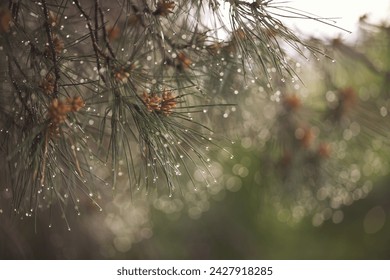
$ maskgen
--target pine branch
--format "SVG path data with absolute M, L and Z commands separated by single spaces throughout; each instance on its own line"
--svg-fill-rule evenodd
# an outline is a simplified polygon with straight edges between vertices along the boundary
M 55 76 L 53 93 L 53 97 L 56 98 L 58 97 L 58 85 L 60 77 L 60 70 L 58 64 L 58 60 L 57 53 L 55 47 L 54 38 L 53 33 L 51 28 L 51 24 L 49 21 L 49 15 L 47 7 L 47 4 L 45 0 L 43 0 L 42 3 L 44 16 L 45 18 L 45 26 L 48 42 L 50 49 L 51 55 L 51 59 L 53 63 L 54 72 Z
M 116 191 L 123 185 L 133 198 L 145 193 L 190 201 L 188 193 L 198 192 L 200 196 L 208 197 L 207 185 L 218 180 L 214 177 L 211 154 L 216 150 L 231 158 L 225 135 L 215 135 L 210 125 L 226 133 L 230 128 L 233 119 L 226 120 L 237 108 L 233 105 L 253 89 L 279 87 L 287 74 L 297 80 L 295 62 L 287 59 L 285 49 L 289 47 L 303 55 L 320 53 L 320 49 L 311 46 L 283 24 L 282 17 L 276 15 L 276 11 L 286 11 L 285 7 L 271 1 L 228 1 L 230 23 L 226 23 L 218 1 L 200 1 L 140 0 L 109 2 L 45 0 L 41 2 L 10 1 L 0 31 L 5 35 L 0 37 L 7 59 L 5 97 L 1 97 L 0 113 L 15 121 L 8 124 L 12 136 L 1 140 L 6 144 L 5 153 L 9 170 L 7 180 L 13 181 L 13 207 L 22 214 L 46 208 L 59 210 L 64 216 L 70 206 L 80 214 L 80 194 L 86 194 L 85 204 L 100 205 L 95 198 L 107 180 Z M 270 96 L 276 100 L 280 97 Z

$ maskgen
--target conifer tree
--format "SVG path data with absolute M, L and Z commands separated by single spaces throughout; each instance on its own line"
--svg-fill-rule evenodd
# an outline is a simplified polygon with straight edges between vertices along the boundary
M 58 208 L 63 214 L 73 207 L 79 213 L 80 196 L 85 196 L 100 209 L 99 202 L 102 193 L 107 193 L 108 186 L 116 189 L 119 180 L 134 197 L 141 193 L 174 196 L 187 191 L 178 175 L 185 174 L 192 182 L 190 189 L 204 188 L 214 181 L 208 152 L 216 148 L 227 152 L 227 142 L 217 134 L 214 141 L 213 129 L 222 120 L 214 115 L 222 113 L 225 119 L 233 108 L 229 103 L 235 103 L 235 95 L 249 84 L 262 85 L 272 89 L 273 80 L 297 79 L 284 49 L 289 48 L 305 56 L 308 49 L 314 55 L 320 51 L 304 42 L 281 21 L 283 14 L 299 17 L 309 17 L 273 1 L 143 1 L 139 0 L 110 2 L 96 0 L 90 1 L 45 0 L 41 1 L 3 1 L 1 8 L 1 63 L 2 67 L 1 124 L 1 161 L 4 172 L 0 186 L 10 192 L 12 211 L 21 216 L 36 216 L 40 209 Z M 204 179 L 192 178 L 195 170 Z
M 388 123 L 389 66 L 384 57 L 388 57 L 389 28 L 386 24 L 374 25 L 362 16 L 360 42 L 354 46 L 338 38 L 328 40 L 309 38 L 290 29 L 283 21 L 289 17 L 318 21 L 330 25 L 334 23 L 288 7 L 284 3 L 270 0 L 244 1 L 217 1 L 121 0 L 115 1 L 85 0 L 44 0 L 40 1 L 11 0 L 0 3 L 0 169 L 0 229 L 5 228 L 14 236 L 4 217 L 33 218 L 36 225 L 65 224 L 70 231 L 74 217 L 86 213 L 84 221 L 88 230 L 75 228 L 87 236 L 93 231 L 102 244 L 103 256 L 112 256 L 111 245 L 120 252 L 128 251 L 134 243 L 152 235 L 151 208 L 170 214 L 186 211 L 191 218 L 199 218 L 210 206 L 210 197 L 220 200 L 226 190 L 235 192 L 244 187 L 260 211 L 272 205 L 279 220 L 293 224 L 309 216 L 316 227 L 328 220 L 338 223 L 343 220 L 343 207 L 367 196 L 378 176 L 386 174 L 388 167 Z M 97 209 L 107 216 L 102 219 Z

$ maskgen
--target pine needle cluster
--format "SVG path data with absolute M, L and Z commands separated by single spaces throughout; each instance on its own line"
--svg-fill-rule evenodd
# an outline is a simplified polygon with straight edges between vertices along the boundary
M 0 55 L 2 92 L 0 98 L 0 157 L 2 173 L 0 180 L 1 187 L 9 191 L 12 211 L 23 216 L 32 216 L 41 209 L 59 209 L 64 214 L 69 207 L 78 213 L 84 196 L 100 208 L 99 199 L 109 186 L 116 189 L 119 180 L 132 196 L 136 192 L 163 194 L 169 197 L 180 194 L 180 175 L 185 174 L 192 183 L 192 189 L 197 189 L 200 181 L 193 177 L 200 172 L 206 186 L 211 177 L 209 151 L 214 147 L 228 153 L 223 143 L 214 140 L 213 131 L 209 126 L 219 126 L 219 117 L 210 122 L 209 110 L 226 118 L 235 102 L 235 93 L 251 84 L 272 88 L 272 76 L 297 78 L 285 53 L 285 48 L 289 48 L 303 55 L 320 53 L 319 49 L 309 46 L 281 22 L 284 15 L 312 18 L 273 1 L 176 1 L 158 0 L 104 1 L 96 0 L 84 1 L 74 0 L 10 1 L 2 4 L 0 10 Z M 310 137 L 303 136 L 302 142 L 310 142 Z M 291 107 L 300 105 L 291 98 Z

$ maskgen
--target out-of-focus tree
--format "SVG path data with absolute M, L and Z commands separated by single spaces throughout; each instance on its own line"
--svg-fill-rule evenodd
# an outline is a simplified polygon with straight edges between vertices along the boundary
M 229 190 L 246 199 L 241 202 L 254 211 L 248 219 L 233 216 L 234 237 L 249 236 L 256 245 L 256 237 L 244 227 L 246 223 L 255 231 L 264 211 L 277 220 L 293 225 L 308 217 L 316 227 L 329 219 L 338 224 L 343 220 L 345 207 L 369 194 L 378 177 L 387 174 L 388 102 L 389 71 L 388 58 L 389 28 L 385 25 L 372 25 L 363 17 L 360 39 L 354 46 L 338 38 L 328 41 L 302 38 L 282 23 L 285 15 L 321 21 L 273 1 L 207 1 L 119 1 L 115 3 L 99 1 L 54 1 L 10 1 L 0 7 L 0 29 L 2 94 L 0 98 L 0 166 L 4 174 L 0 179 L 0 222 L 3 239 L 11 240 L 4 249 L 10 257 L 37 257 L 32 240 L 48 236 L 54 252 L 38 257 L 67 258 L 124 257 L 136 242 L 152 237 L 155 212 L 160 211 L 170 219 L 179 219 L 186 212 L 190 218 L 199 219 L 215 200 L 222 200 Z M 29 226 L 37 235 L 23 237 L 19 229 Z M 75 234 L 84 236 L 83 246 L 76 247 Z M 63 226 L 70 230 L 76 232 L 63 235 Z M 22 226 L 9 220 L 23 219 Z M 190 239 L 195 234 L 183 231 Z M 237 248 L 238 256 L 245 254 Z

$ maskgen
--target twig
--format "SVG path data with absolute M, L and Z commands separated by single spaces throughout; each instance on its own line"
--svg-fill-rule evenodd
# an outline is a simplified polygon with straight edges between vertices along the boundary
M 48 142 L 48 136 L 49 132 L 47 131 L 46 130 L 45 137 L 44 146 L 43 157 L 41 167 L 41 174 L 40 183 L 42 187 L 44 184 L 46 169 L 46 162 L 47 154 L 48 148 L 47 150 Z
M 78 161 L 77 155 L 75 149 L 72 149 L 72 153 L 74 157 L 75 161 L 76 169 L 80 176 L 83 177 L 84 177 L 82 170 L 81 171 L 79 160 Z M 71 142 L 72 146 L 74 146 L 73 142 L 72 144 Z M 71 141 L 70 139 L 69 141 Z
M 100 19 L 102 23 L 102 26 L 103 36 L 106 46 L 108 49 L 111 55 L 114 59 L 116 58 L 115 54 L 109 42 L 108 37 L 108 36 L 105 23 L 105 19 L 104 14 L 100 6 L 100 4 L 99 0 L 95 0 L 95 6 L 96 6 L 98 10 L 100 15 Z
M 14 77 L 11 62 L 9 58 L 8 61 L 8 70 L 10 79 L 14 88 L 19 95 L 19 98 L 21 102 L 31 117 L 32 116 L 34 115 L 31 109 L 28 105 L 25 99 L 26 98 L 23 98 L 21 94 L 22 92 Z
M 53 93 L 53 98 L 57 98 L 58 94 L 58 84 L 60 77 L 60 70 L 58 64 L 58 59 L 54 44 L 52 28 L 51 27 L 49 16 L 49 12 L 48 12 L 46 0 L 42 1 L 43 10 L 45 18 L 45 26 L 48 39 L 48 42 L 52 57 L 53 64 L 55 77 Z
M 91 18 L 89 16 L 84 10 L 81 6 L 79 1 L 75 0 L 74 2 L 81 13 L 85 19 L 88 27 L 92 43 L 93 48 L 95 53 L 96 61 L 99 74 L 99 75 L 106 84 L 106 81 L 104 77 L 100 71 L 101 67 L 99 55 L 103 56 L 109 62 L 109 58 L 100 48 L 97 41 L 97 37 L 92 26 Z
M 94 15 L 95 29 L 95 33 L 96 43 L 100 42 L 99 41 L 98 32 L 99 25 L 98 12 L 98 0 L 96 0 L 95 3 L 95 11 Z
M 9 9 L 12 13 L 12 17 L 15 24 L 16 22 L 17 24 L 18 18 L 20 3 L 19 1 L 14 1 L 10 0 L 9 3 Z

